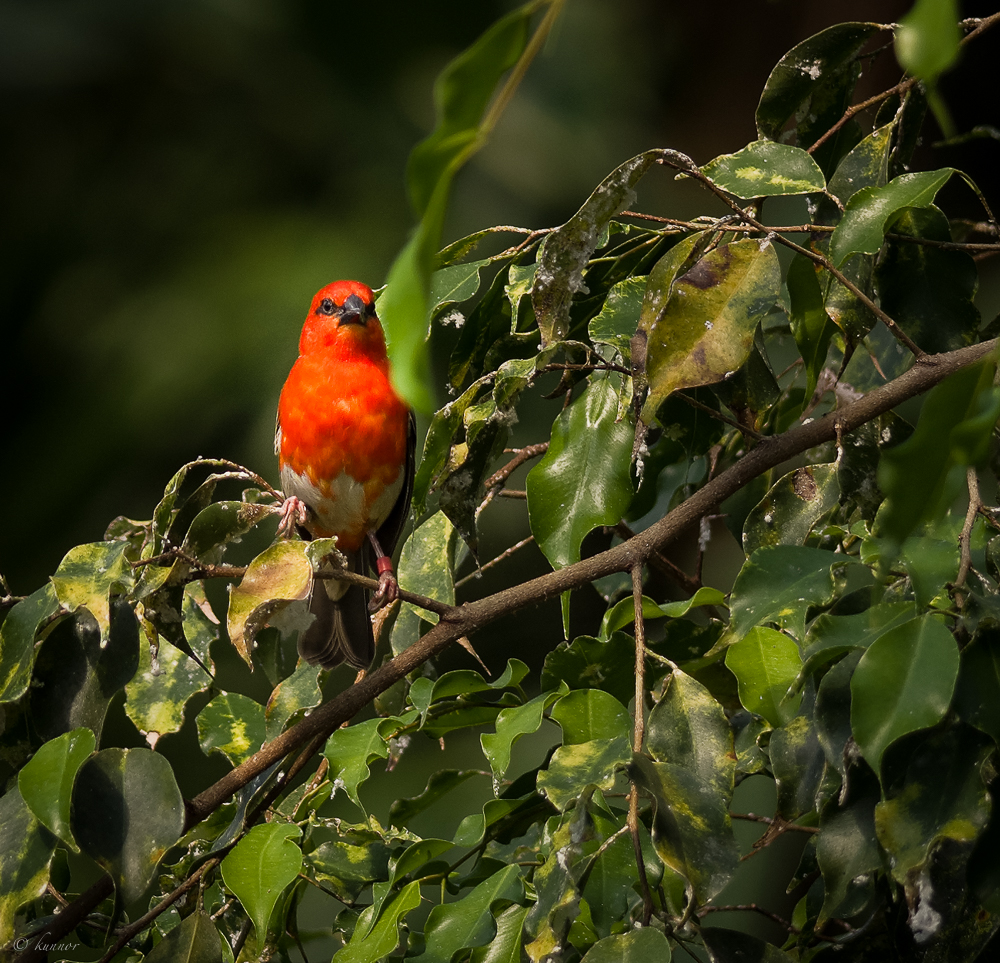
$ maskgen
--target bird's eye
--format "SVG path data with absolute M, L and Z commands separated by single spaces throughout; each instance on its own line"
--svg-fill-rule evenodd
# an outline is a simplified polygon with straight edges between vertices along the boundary
M 328 298 L 324 298 L 317 309 L 318 314 L 332 315 L 335 311 L 336 307 L 332 299 Z

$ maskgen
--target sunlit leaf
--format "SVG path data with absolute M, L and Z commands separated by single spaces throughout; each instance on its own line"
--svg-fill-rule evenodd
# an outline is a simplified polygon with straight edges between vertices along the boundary
M 798 710 L 800 695 L 788 697 L 789 690 L 801 667 L 801 659 L 797 644 L 785 634 L 758 625 L 726 651 L 726 665 L 736 677 L 739 685 L 740 699 L 745 709 L 762 716 L 774 726 L 781 726 L 793 718 Z
M 67 610 L 72 612 L 82 607 L 87 609 L 97 621 L 103 642 L 107 640 L 110 623 L 110 592 L 116 587 L 127 590 L 133 583 L 131 569 L 124 555 L 125 543 L 98 542 L 76 546 L 66 554 L 52 578 L 52 584 L 60 604 Z
M 239 693 L 224 693 L 217 696 L 202 709 L 197 718 L 197 727 L 200 747 L 207 754 L 216 751 L 222 753 L 235 767 L 249 758 L 262 746 L 265 736 L 264 707 L 250 698 Z
M 643 421 L 649 423 L 662 402 L 675 390 L 721 381 L 741 366 L 749 355 L 757 325 L 778 299 L 781 270 L 773 244 L 767 240 L 746 239 L 722 245 L 705 255 L 686 273 L 674 281 L 664 307 L 648 333 L 646 367 L 649 395 L 642 412 Z
M 35 817 L 22 798 L 19 790 L 15 785 L 0 798 L 0 825 L 4 826 L 0 838 L 0 938 L 9 943 L 15 932 L 15 917 L 21 907 L 42 896 L 49 882 L 49 867 L 58 841 Z
M 758 197 L 802 194 L 826 190 L 826 182 L 822 172 L 811 156 L 803 149 L 765 139 L 756 141 L 734 154 L 721 155 L 702 167 L 702 173 L 720 188 L 743 200 Z
M 297 842 L 301 832 L 298 826 L 279 823 L 255 825 L 222 862 L 221 871 L 227 887 L 237 896 L 253 923 L 259 940 L 263 942 L 274 906 L 286 886 L 296 878 L 302 865 L 302 854 Z

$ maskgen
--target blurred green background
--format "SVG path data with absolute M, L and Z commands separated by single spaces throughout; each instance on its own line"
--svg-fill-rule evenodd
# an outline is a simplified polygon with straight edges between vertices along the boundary
M 0 477 L 0 567 L 14 593 L 31 592 L 73 544 L 99 539 L 114 515 L 148 518 L 168 478 L 183 462 L 200 455 L 232 458 L 276 480 L 272 435 L 277 394 L 296 353 L 299 326 L 313 291 L 336 277 L 355 277 L 379 286 L 412 221 L 403 188 L 407 152 L 432 126 L 431 85 L 438 70 L 512 4 L 491 0 L 347 4 L 302 0 L 8 0 L 0 4 L 0 71 L 3 141 L 0 175 L 3 461 Z M 770 68 L 789 47 L 829 24 L 855 18 L 893 22 L 909 8 L 908 0 L 779 0 L 680 4 L 651 0 L 568 0 L 563 18 L 483 153 L 459 176 L 445 241 L 494 223 L 549 227 L 565 220 L 612 167 L 649 146 L 672 146 L 702 162 L 754 139 L 753 110 Z M 965 57 L 943 87 L 959 129 L 998 121 L 991 67 L 997 38 L 987 34 Z M 964 167 L 997 199 L 998 141 L 987 139 L 934 154 L 928 163 Z M 654 171 L 639 201 L 648 211 L 682 217 L 706 209 L 704 199 Z M 900 75 L 890 54 L 861 82 L 864 95 L 892 86 Z

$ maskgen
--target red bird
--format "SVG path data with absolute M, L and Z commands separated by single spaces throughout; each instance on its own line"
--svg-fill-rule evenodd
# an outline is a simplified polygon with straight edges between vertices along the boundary
M 391 386 L 384 333 L 375 312 L 373 291 L 361 282 L 344 280 L 327 285 L 315 295 L 301 333 L 298 356 L 280 394 L 275 445 L 285 499 L 279 531 L 288 534 L 296 524 L 311 537 L 337 537 L 339 550 L 347 556 L 350 570 L 366 573 L 374 566 L 379 573 L 379 587 L 368 606 L 364 589 L 331 579 L 319 580 L 310 601 L 310 610 L 317 618 L 299 635 L 298 652 L 309 663 L 331 668 L 345 660 L 357 668 L 368 668 L 375 653 L 369 609 L 376 611 L 399 595 L 390 557 L 407 517 L 414 474 L 415 427 L 413 414 Z

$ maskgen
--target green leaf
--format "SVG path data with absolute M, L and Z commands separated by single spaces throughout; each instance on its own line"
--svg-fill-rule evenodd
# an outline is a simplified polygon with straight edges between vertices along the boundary
M 306 857 L 307 866 L 311 867 L 317 880 L 332 888 L 343 901 L 348 902 L 355 901 L 366 887 L 377 881 L 386 881 L 389 877 L 389 848 L 378 841 L 368 841 L 361 845 L 339 840 L 329 840 L 322 843 Z
M 885 232 L 890 229 L 898 212 L 907 207 L 925 207 L 932 204 L 938 192 L 955 172 L 951 167 L 935 171 L 924 171 L 899 175 L 883 187 L 870 187 L 859 190 L 848 200 L 842 219 L 833 232 L 830 243 L 830 258 L 838 268 L 854 253 L 876 254 L 882 246 Z
M 802 663 L 797 644 L 788 636 L 769 628 L 757 626 L 743 638 L 728 648 L 726 655 L 726 665 L 737 678 L 741 703 L 749 711 L 762 716 L 775 727 L 783 725 L 796 716 L 802 694 L 789 697 L 789 690 L 798 675 Z
M 64 609 L 73 613 L 83 607 L 92 614 L 99 626 L 102 643 L 107 641 L 110 624 L 110 593 L 115 588 L 127 590 L 134 584 L 131 569 L 124 555 L 126 545 L 122 542 L 98 542 L 76 546 L 66 554 L 51 580 L 57 598 Z
M 883 856 L 877 843 L 875 824 L 875 807 L 880 797 L 878 782 L 865 770 L 855 768 L 852 772 L 851 797 L 842 806 L 829 805 L 823 809 L 816 847 L 817 861 L 823 877 L 824 897 L 818 920 L 818 926 L 832 918 L 848 918 L 862 911 L 870 900 L 874 889 L 876 876 L 883 868 Z
M 839 504 L 840 492 L 837 464 L 826 464 L 799 468 L 785 475 L 774 484 L 763 499 L 748 515 L 743 528 L 743 547 L 746 554 L 751 555 L 759 548 L 777 545 L 803 545 L 809 537 L 815 525 Z
M 260 943 L 264 941 L 269 920 L 275 905 L 282 892 L 298 875 L 302 865 L 302 854 L 297 842 L 302 832 L 298 826 L 278 823 L 270 823 L 254 826 L 221 863 L 221 872 L 227 887 L 237 896 L 253 923 Z
M 497 934 L 486 947 L 474 949 L 471 958 L 471 963 L 521 963 L 522 934 L 525 917 L 529 908 L 515 904 L 502 911 L 496 918 Z
M 876 268 L 876 281 L 880 305 L 921 348 L 930 353 L 950 351 L 975 342 L 981 322 L 980 314 L 973 301 L 978 285 L 978 271 L 969 253 L 891 238 Z M 923 238 L 943 242 L 953 241 L 947 217 L 936 207 L 904 209 L 893 225 L 893 233 L 904 238 Z
M 553 567 L 560 568 L 579 561 L 582 539 L 597 526 L 618 524 L 633 497 L 629 466 L 634 432 L 627 419 L 616 423 L 617 393 L 611 378 L 594 378 L 585 392 L 560 414 L 553 425 L 550 445 L 545 455 L 527 475 L 528 514 L 532 532 Z
M 0 627 L 0 703 L 16 701 L 27 691 L 36 654 L 35 646 L 36 636 L 61 613 L 62 609 L 52 584 L 48 583 L 13 606 Z
M 738 854 L 728 812 L 734 784 L 735 760 L 731 730 L 721 707 L 702 684 L 677 669 L 670 675 L 664 695 L 650 714 L 647 729 L 647 747 L 656 763 L 636 754 L 630 775 L 654 801 L 653 844 L 663 863 L 687 879 L 700 903 L 708 900 L 728 882 L 736 868 Z
M 826 311 L 818 274 L 818 266 L 804 255 L 796 254 L 792 260 L 786 276 L 790 305 L 789 320 L 795 341 L 805 366 L 808 377 L 806 391 L 807 398 L 812 398 L 819 376 L 825 365 L 830 341 L 835 329 Z
M 449 963 L 458 951 L 488 944 L 497 934 L 496 910 L 524 897 L 519 866 L 509 865 L 479 884 L 466 896 L 456 902 L 434 906 L 431 910 L 424 929 L 426 944 L 425 952 L 414 958 L 416 963 Z
M 308 599 L 313 583 L 313 567 L 306 553 L 309 543 L 286 540 L 275 543 L 255 558 L 248 567 L 240 583 L 231 589 L 227 619 L 227 626 L 231 642 L 247 664 L 252 667 L 252 648 L 255 636 L 266 623 L 268 618 L 292 601 Z
M 825 191 L 826 180 L 818 165 L 805 150 L 763 138 L 734 153 L 721 155 L 702 167 L 702 173 L 720 188 L 742 199 L 770 196 L 793 195 Z
M 542 689 L 553 689 L 562 680 L 572 689 L 601 689 L 626 704 L 634 693 L 634 639 L 622 632 L 615 632 L 606 642 L 587 636 L 578 636 L 572 643 L 563 642 L 546 654 L 541 676 Z
M 883 187 L 888 179 L 890 149 L 895 126 L 895 122 L 877 128 L 864 138 L 841 160 L 829 182 L 829 192 L 845 204 L 858 191 L 866 187 Z M 835 223 L 840 217 L 840 211 L 830 210 L 830 220 Z
M 383 904 L 376 918 L 375 907 L 371 906 L 362 912 L 349 943 L 337 952 L 337 963 L 376 963 L 384 959 L 396 949 L 400 941 L 399 925 L 403 918 L 420 904 L 420 884 L 416 880 L 407 885 Z
M 185 705 L 191 696 L 206 689 L 212 683 L 212 678 L 201 665 L 187 654 L 165 640 L 159 642 L 155 666 L 150 645 L 142 645 L 139 649 L 139 666 L 136 675 L 125 687 L 126 698 L 125 713 L 145 737 L 152 733 L 160 736 L 179 731 L 183 725 Z
M 563 690 L 555 692 L 545 692 L 523 705 L 503 709 L 496 718 L 496 733 L 484 733 L 481 737 L 481 745 L 494 774 L 494 785 L 498 786 L 510 763 L 513 745 L 523 736 L 537 731 L 541 724 L 543 711 L 562 694 Z
M 265 708 L 265 740 L 269 741 L 277 737 L 288 725 L 291 720 L 297 720 L 322 702 L 322 694 L 317 679 L 319 670 L 314 666 L 310 666 L 300 659 L 291 675 L 279 683 L 272 691 Z
M 976 636 L 961 652 L 959 673 L 954 700 L 954 709 L 962 720 L 988 734 L 1000 744 L 1000 636 L 994 631 L 985 631 Z
M 66 733 L 42 745 L 31 759 L 18 774 L 18 787 L 24 802 L 38 821 L 74 851 L 78 851 L 70 829 L 70 815 L 73 784 L 79 768 L 94 750 L 96 743 L 95 735 L 89 729 L 79 728 Z
M 263 745 L 265 737 L 264 707 L 252 699 L 239 693 L 227 693 L 223 692 L 206 705 L 196 717 L 199 743 L 206 755 L 214 751 L 221 752 L 235 767 L 248 759 Z
M 817 729 L 809 715 L 804 713 L 771 732 L 768 748 L 772 774 L 775 778 L 778 794 L 776 815 L 788 820 L 794 820 L 813 811 L 816 805 L 816 797 L 825 768 L 825 756 L 818 739 Z
M 959 653 L 954 638 L 936 617 L 925 616 L 888 631 L 868 647 L 852 677 L 851 722 L 854 736 L 866 760 L 878 772 L 883 753 L 890 744 L 907 733 L 932 726 L 942 719 L 949 706 L 959 669 Z
M 623 736 L 627 738 L 631 732 L 632 720 L 625 706 L 610 694 L 599 689 L 585 689 L 571 692 L 559 699 L 552 708 L 551 717 L 563 729 L 563 745 L 583 743 L 596 739 L 608 739 Z
M 634 188 L 643 175 L 664 153 L 660 150 L 651 150 L 634 157 L 607 176 L 573 217 L 546 238 L 538 258 L 538 267 L 532 292 L 532 304 L 544 346 L 567 338 L 570 324 L 570 307 L 573 297 L 583 286 L 583 273 L 598 243 L 602 230 L 614 215 L 627 207 L 634 197 Z
M 786 123 L 794 117 L 819 117 L 830 98 L 829 91 L 843 84 L 843 78 L 853 76 L 858 55 L 868 40 L 883 28 L 877 23 L 839 23 L 797 44 L 785 54 L 771 72 L 757 106 L 757 130 L 761 137 L 779 140 Z M 799 136 L 799 147 L 809 147 L 812 140 Z
M 141 897 L 155 877 L 159 863 L 166 851 L 179 840 L 184 827 L 184 803 L 169 762 L 162 756 L 142 748 L 123 749 L 109 748 L 98 752 L 85 761 L 78 771 L 73 790 L 71 813 L 72 833 L 79 847 L 111 875 L 124 907 Z
M 647 279 L 643 277 L 631 277 L 612 286 L 607 295 L 600 311 L 589 321 L 588 330 L 590 338 L 594 343 L 611 345 L 620 354 L 625 365 L 629 365 L 631 356 L 630 342 L 637 329 L 647 283 Z
M 35 818 L 15 785 L 0 798 L 0 826 L 4 827 L 0 839 L 0 939 L 6 947 L 14 936 L 16 915 L 21 907 L 43 895 L 49 882 L 49 869 L 57 841 Z
M 219 932 L 209 916 L 202 911 L 196 911 L 184 919 L 176 926 L 143 958 L 145 963 L 216 963 L 223 963 L 223 953 Z
M 832 569 L 837 566 L 856 563 L 856 559 L 815 548 L 780 545 L 757 550 L 744 564 L 735 582 L 730 601 L 731 618 L 730 631 L 737 638 L 741 638 L 756 625 L 772 621 L 787 629 L 798 639 L 804 638 L 806 612 L 810 605 L 825 604 L 833 599 L 835 587 Z
M 452 606 L 455 601 L 453 565 L 455 544 L 455 528 L 447 516 L 439 512 L 416 528 L 404 544 L 400 554 L 397 576 L 400 588 Z M 418 608 L 402 601 L 391 636 L 393 654 L 398 654 L 418 640 L 421 633 L 421 623 L 434 624 L 438 619 L 437 615 Z
M 73 618 L 62 621 L 52 630 L 39 650 L 29 693 L 30 715 L 34 729 L 44 739 L 50 739 L 70 730 L 82 727 L 91 729 L 99 741 L 109 704 L 136 672 L 139 662 L 139 632 L 135 613 L 123 597 L 117 596 L 112 604 L 110 629 L 104 646 L 96 621 L 87 611 L 82 611 Z
M 471 813 L 463 818 L 455 834 L 452 845 L 467 848 L 474 848 L 482 844 L 488 833 L 493 837 L 512 820 L 519 825 L 519 815 L 527 814 L 534 820 L 539 808 L 539 797 L 533 792 L 523 796 L 512 798 L 489 799 L 483 806 L 480 813 Z
M 395 726 L 395 720 L 374 718 L 336 730 L 327 741 L 324 752 L 330 764 L 329 777 L 331 781 L 340 780 L 351 801 L 364 811 L 364 807 L 358 796 L 358 787 L 370 776 L 369 763 L 375 759 L 388 757 L 387 739 L 380 733 L 383 728 Z
M 193 520 L 182 545 L 183 552 L 208 562 L 217 562 L 221 560 L 224 548 L 228 542 L 235 541 L 248 532 L 261 520 L 272 515 L 272 509 L 268 506 L 240 501 L 217 501 L 204 508 Z
M 419 795 L 395 800 L 389 808 L 389 823 L 394 826 L 405 827 L 415 818 L 436 803 L 439 799 L 471 778 L 485 775 L 484 771 L 471 769 L 467 770 L 445 769 L 433 773 L 429 778 L 425 788 Z
M 975 731 L 956 727 L 937 733 L 913 752 L 901 786 L 895 787 L 875 808 L 875 827 L 879 842 L 889 854 L 893 876 L 898 882 L 912 886 L 918 874 L 933 879 L 933 868 L 927 866 L 934 848 L 944 840 L 970 844 L 985 830 L 992 806 L 983 778 L 982 767 L 993 747 L 985 736 L 976 736 Z
M 901 21 L 895 33 L 895 53 L 900 65 L 909 73 L 931 84 L 955 63 L 960 51 L 961 31 L 958 22 L 960 18 L 957 0 L 916 0 L 912 9 Z
M 648 424 L 663 401 L 675 390 L 722 381 L 744 363 L 750 353 L 757 325 L 778 299 L 781 273 L 774 245 L 768 240 L 746 239 L 721 245 L 704 256 L 685 274 L 674 281 L 664 307 L 649 329 L 646 350 L 646 375 L 650 388 L 641 419 Z
M 499 19 L 473 44 L 445 68 L 435 83 L 436 129 L 412 150 L 407 175 L 410 198 L 421 221 L 390 269 L 386 289 L 378 305 L 391 349 L 393 382 L 400 394 L 416 409 L 427 412 L 433 408 L 426 345 L 431 283 L 452 179 L 465 162 L 484 144 L 490 130 L 483 118 L 499 80 L 524 54 L 528 40 L 529 21 L 538 6 L 532 2 Z
M 916 430 L 910 439 L 883 453 L 877 480 L 888 500 L 878 515 L 879 529 L 898 546 L 921 523 L 937 516 L 944 505 L 949 504 L 964 479 L 964 472 L 955 470 L 970 465 L 983 465 L 994 426 L 1000 414 L 1000 391 L 993 386 L 995 362 L 989 359 L 957 371 L 932 389 L 926 397 Z
M 685 616 L 693 607 L 725 605 L 725 595 L 717 589 L 704 586 L 697 590 L 689 599 L 660 605 L 643 596 L 642 603 L 643 619 L 678 618 Z M 630 597 L 622 600 L 606 612 L 602 620 L 600 635 L 601 641 L 606 641 L 615 632 L 633 623 L 635 619 L 634 600 Z
M 711 963 L 793 963 L 793 957 L 776 946 L 748 933 L 717 927 L 703 927 L 701 932 Z
M 594 944 L 583 957 L 584 963 L 668 963 L 671 959 L 671 950 L 666 938 L 659 930 L 649 927 L 644 927 L 622 934 L 609 936 Z
M 431 275 L 429 297 L 430 312 L 432 317 L 441 315 L 444 310 L 452 305 L 461 303 L 469 299 L 480 289 L 480 270 L 491 262 L 489 258 L 447 266 L 437 270 Z
M 558 810 L 565 811 L 570 804 L 581 797 L 591 787 L 608 790 L 614 786 L 617 773 L 628 765 L 632 754 L 630 736 L 624 734 L 609 738 L 600 738 L 578 743 L 566 744 L 556 749 L 546 769 L 538 773 L 537 788 Z

